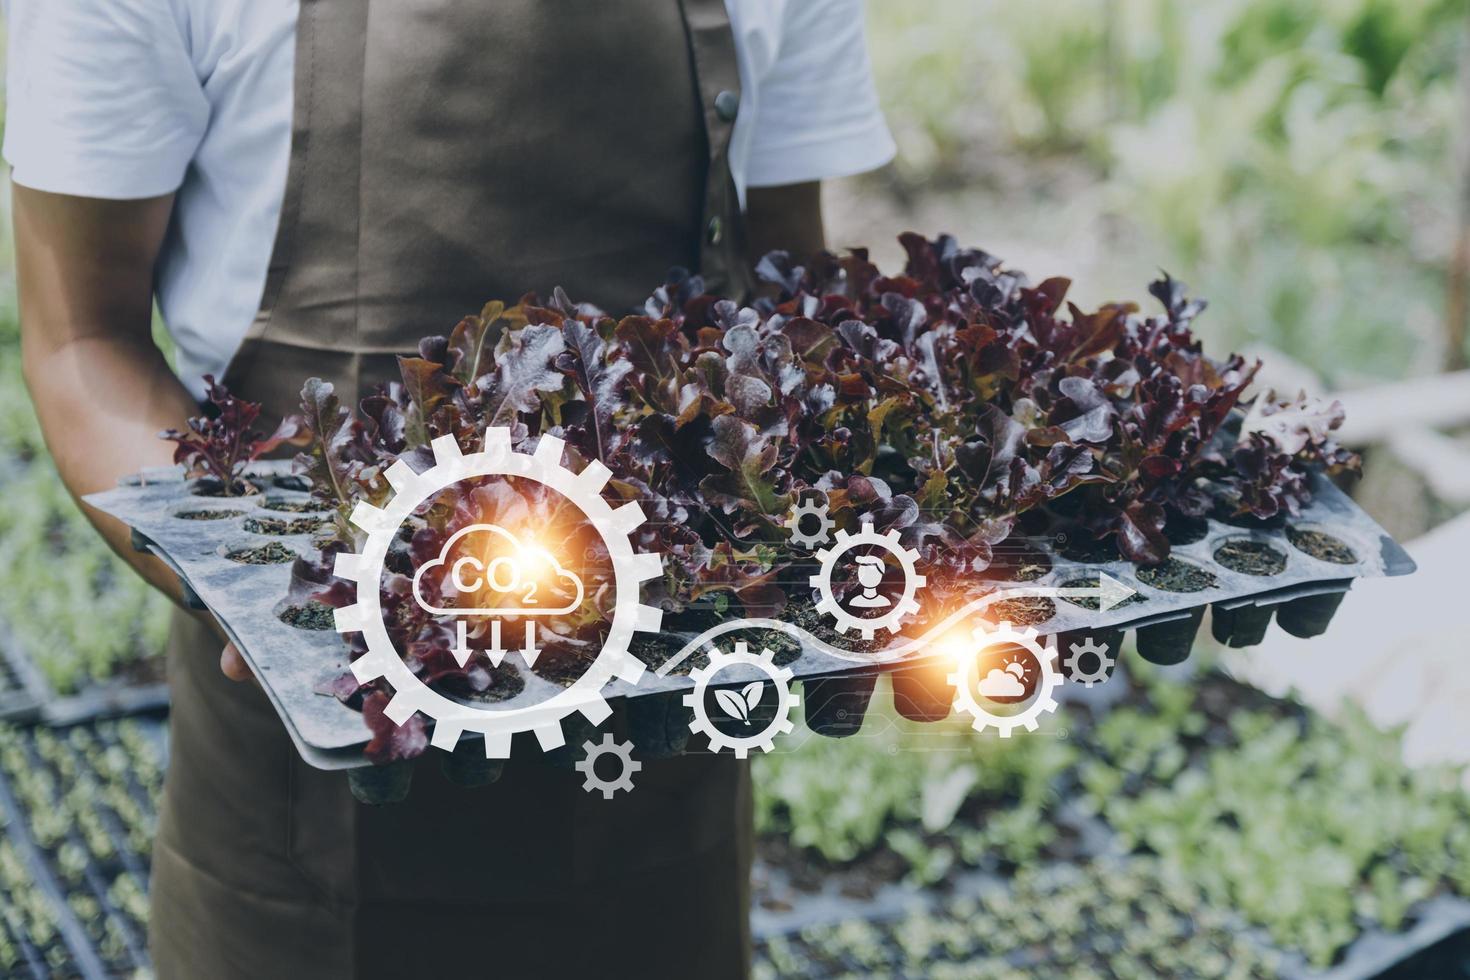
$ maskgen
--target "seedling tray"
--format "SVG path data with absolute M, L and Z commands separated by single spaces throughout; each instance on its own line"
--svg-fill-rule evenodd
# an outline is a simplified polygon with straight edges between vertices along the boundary
M 18 639 L 0 623 L 0 721 L 23 722 L 38 720 L 54 726 L 65 726 L 88 721 L 154 711 L 168 706 L 168 685 L 162 680 L 139 683 L 120 678 L 110 678 L 91 682 L 74 694 L 57 693 L 28 655 Z
M 0 624 L 0 721 L 19 722 L 30 721 L 39 714 L 40 706 L 49 690 L 29 660 L 19 654 L 9 633 Z
M 1214 808 L 1177 816 L 1201 830 L 1232 811 L 1249 820 L 1237 843 L 1294 818 L 1251 793 L 1274 781 L 1214 783 L 1209 774 L 1248 765 L 1240 751 L 1261 729 L 1235 727 L 1245 718 L 1293 720 L 1306 741 L 1360 743 L 1296 704 L 1259 693 L 1197 663 L 1148 672 L 1189 692 L 1187 704 L 1158 712 L 1175 720 L 1142 725 L 1153 707 L 1146 685 L 1124 668 L 1106 686 L 1088 692 L 1075 685 L 1063 689 L 1073 703 L 1028 741 L 1065 738 L 1072 752 L 1026 754 L 1052 773 L 1043 788 L 1028 776 L 985 786 L 954 806 L 952 818 L 932 823 L 923 812 L 886 810 L 884 836 L 867 840 L 856 856 L 826 857 L 841 842 L 854 843 L 853 830 L 824 839 L 809 800 L 789 810 L 795 787 L 804 785 L 797 760 L 770 757 L 775 822 L 757 841 L 751 924 L 756 947 L 756 976 L 1271 976 L 1288 980 L 1459 977 L 1470 951 L 1470 900 L 1448 864 L 1415 880 L 1430 890 L 1393 913 L 1392 926 L 1381 917 L 1382 906 L 1357 902 L 1369 890 L 1366 879 L 1379 861 L 1405 884 L 1419 873 L 1404 866 L 1407 834 L 1376 837 L 1373 863 L 1344 857 L 1352 839 L 1338 822 L 1311 842 L 1312 834 L 1295 839 L 1316 861 L 1344 859 L 1343 894 L 1356 897 L 1350 935 L 1328 965 L 1314 966 L 1307 956 L 1307 915 L 1274 937 L 1271 907 L 1258 901 L 1261 894 L 1277 895 L 1290 872 L 1242 898 L 1238 887 L 1204 881 L 1176 850 L 1189 845 L 1140 832 L 1140 814 L 1145 825 L 1165 819 L 1157 795 L 1201 778 L 1214 785 L 1234 786 L 1222 798 L 1207 792 Z M 971 755 L 973 735 L 960 726 L 941 726 L 961 736 L 949 747 L 941 737 L 876 725 L 856 738 L 869 740 L 853 751 L 828 753 L 839 783 L 818 776 L 813 791 L 824 802 L 842 781 L 867 782 L 890 770 L 857 761 L 914 752 L 913 767 L 928 774 L 929 786 L 943 786 L 945 772 L 961 773 L 993 755 Z M 1421 784 L 1404 773 L 1400 784 L 1380 773 L 1370 778 L 1394 803 L 1413 806 Z M 1359 785 L 1359 780 L 1335 767 L 1318 768 L 1300 789 L 1308 796 L 1321 789 L 1312 782 Z M 1099 797 L 1154 801 L 1116 824 Z M 1243 867 L 1264 873 L 1272 858 L 1244 853 Z M 954 765 L 933 765 L 935 753 L 956 752 Z M 777 752 L 801 755 L 799 734 Z M 1001 819 L 1013 805 L 1027 818 L 1016 823 Z M 1300 915 L 1303 907 L 1287 899 L 1281 916 Z M 1037 839 L 1030 831 L 1042 823 L 1053 833 Z M 894 837 L 903 834 L 911 843 L 895 851 Z M 1045 801 L 1038 810 L 1015 793 Z M 851 812 L 836 823 L 859 827 Z M 1238 885 L 1241 866 L 1224 874 Z M 1191 717 L 1175 736 L 1174 722 Z
M 1273 613 L 1284 628 L 1303 636 L 1320 633 L 1353 578 L 1405 574 L 1415 567 L 1405 552 L 1369 517 L 1325 478 L 1316 478 L 1313 502 L 1298 519 L 1274 527 L 1238 526 L 1216 520 L 1202 521 L 1191 538 L 1178 540 L 1165 577 L 1057 534 L 1033 538 L 1027 546 L 1041 557 L 1029 580 L 987 583 L 991 604 L 975 614 L 1037 628 L 1042 634 L 1097 634 L 1116 647 L 1126 629 L 1136 629 L 1140 654 L 1164 664 L 1186 657 L 1207 606 L 1217 606 L 1226 642 L 1249 639 Z M 321 769 L 363 766 L 362 748 L 369 735 L 360 715 L 323 691 L 347 670 L 346 646 L 327 620 L 287 622 L 308 601 L 304 588 L 291 595 L 290 558 L 314 552 L 311 532 L 270 534 L 283 523 L 309 517 L 310 498 L 286 462 L 258 464 L 250 477 L 267 492 L 245 497 L 208 496 L 174 467 L 152 471 L 87 500 L 135 529 L 135 544 L 159 556 L 176 571 L 200 607 L 209 609 L 256 673 L 304 759 Z M 799 680 L 867 671 L 880 664 L 920 662 L 934 654 L 900 637 L 885 649 L 843 651 L 809 639 L 785 623 L 737 621 L 703 642 L 719 645 L 733 641 L 731 634 L 763 628 L 791 633 L 798 641 L 790 667 Z M 608 687 L 609 700 L 689 690 L 696 636 L 667 634 L 670 659 L 633 687 L 618 680 Z M 1040 589 L 1096 587 L 1101 572 L 1137 593 L 1124 602 L 1100 609 L 1095 598 L 1035 595 Z M 523 690 L 496 705 L 505 709 L 537 703 L 562 689 L 556 681 L 520 667 Z M 229 554 L 276 542 L 280 564 L 241 564 Z M 732 667 L 720 679 L 735 685 L 756 677 Z M 909 627 L 912 637 L 936 626 L 932 623 Z M 199 519 L 199 511 L 219 514 L 215 519 Z
M 890 884 L 863 900 L 830 889 L 818 895 L 800 896 L 782 888 L 784 911 L 774 915 L 757 908 L 751 914 L 759 976 L 781 975 L 780 968 L 813 980 L 858 975 L 924 978 L 938 973 L 943 963 L 947 975 L 994 975 L 1001 964 L 1021 975 L 1041 975 L 1082 962 L 1087 954 L 1112 952 L 1120 946 L 1118 937 L 1099 925 L 1087 938 L 1090 949 L 1074 941 L 1078 949 L 1063 963 L 1049 956 L 1051 937 L 1044 934 L 1022 948 L 989 948 L 972 923 L 984 900 L 1009 902 L 1011 884 L 1005 877 L 987 872 L 968 872 L 958 876 L 943 893 Z M 1205 946 L 1220 963 L 1229 963 L 1233 952 L 1243 947 L 1255 967 L 1247 976 L 1267 975 L 1287 980 L 1403 980 L 1441 974 L 1424 970 L 1422 961 L 1428 951 L 1444 942 L 1470 946 L 1470 900 L 1441 894 L 1417 906 L 1412 926 L 1398 933 L 1376 928 L 1365 931 L 1343 951 L 1340 961 L 1326 970 L 1313 969 L 1300 953 L 1276 949 L 1265 930 L 1249 928 L 1228 912 L 1208 928 L 1190 919 L 1184 910 L 1169 910 L 1182 941 Z M 927 924 L 932 946 L 918 971 L 905 961 L 906 948 L 920 931 L 912 926 L 914 919 Z M 1061 888 L 1082 884 L 1083 875 L 1076 862 L 1060 862 L 1043 867 L 1041 876 L 1055 880 Z M 1121 876 L 1136 858 L 1109 857 L 1111 869 Z M 784 876 L 759 868 L 756 873 L 780 887 Z
M 0 727 L 0 822 L 4 823 L 3 841 L 25 871 L 25 887 L 47 907 L 52 934 L 45 943 L 19 929 L 26 917 L 12 914 L 0 923 L 22 955 L 3 976 L 46 978 L 79 976 L 88 980 L 149 975 L 146 901 L 151 847 L 166 756 L 162 722 L 150 718 L 58 729 Z M 19 895 L 6 895 L 0 906 L 19 912 Z

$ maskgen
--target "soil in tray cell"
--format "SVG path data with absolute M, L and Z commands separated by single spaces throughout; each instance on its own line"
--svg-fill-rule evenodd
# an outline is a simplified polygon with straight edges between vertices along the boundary
M 996 581 L 1031 582 L 1040 579 L 1051 570 L 1052 561 L 1045 553 L 1027 545 L 1006 543 L 996 545 L 990 566 L 979 576 L 983 579 Z
M 1056 606 L 1053 600 L 1044 596 L 1023 596 L 1000 600 L 990 605 L 986 611 L 986 618 L 994 622 L 1008 622 L 1017 627 L 1039 625 L 1048 621 L 1056 615 Z
M 1173 545 L 1182 547 L 1202 540 L 1209 534 L 1209 524 L 1206 519 L 1173 515 L 1169 517 L 1165 530 L 1165 535 L 1168 541 Z
M 208 478 L 201 478 L 194 483 L 189 492 L 195 496 L 225 499 L 249 497 L 260 492 L 256 486 L 244 480 L 237 481 L 231 493 L 225 493 L 224 486 L 220 481 Z
M 294 628 L 313 631 L 329 631 L 335 629 L 334 611 L 332 607 L 313 599 L 301 604 L 288 605 L 277 615 L 281 621 Z
M 1121 560 L 1121 555 L 1111 537 L 1100 539 L 1094 538 L 1082 530 L 1074 530 L 1066 533 L 1065 538 L 1059 541 L 1059 548 L 1062 555 L 1070 561 L 1084 563 L 1104 563 Z
M 470 703 L 493 703 L 508 700 L 520 694 L 525 689 L 525 681 L 517 667 L 504 659 L 499 667 L 487 668 L 490 682 L 484 690 L 466 693 L 445 692 L 451 696 Z
M 1216 577 L 1210 572 L 1191 564 L 1172 557 L 1156 565 L 1138 567 L 1136 574 L 1140 582 L 1163 591 L 1185 593 L 1201 591 L 1216 586 Z
M 318 530 L 327 523 L 323 518 L 303 517 L 290 519 L 274 517 L 262 516 L 247 518 L 242 525 L 247 532 L 265 535 L 286 535 L 307 534 Z
M 1359 560 L 1353 549 L 1343 541 L 1329 534 L 1317 530 L 1288 527 L 1285 535 L 1292 546 L 1314 558 L 1336 564 L 1353 564 Z
M 209 508 L 195 508 L 176 512 L 173 516 L 177 519 L 193 521 L 209 521 L 235 518 L 243 515 L 245 511 L 237 509 Z
M 321 504 L 310 500 L 295 500 L 272 496 L 266 498 L 263 505 L 266 509 L 285 513 L 322 514 L 326 512 L 327 508 Z
M 297 557 L 296 553 L 279 542 L 273 540 L 267 544 L 255 547 L 239 548 L 227 552 L 226 557 L 238 563 L 255 565 L 280 564 L 292 561 Z
M 1287 561 L 1286 553 L 1268 543 L 1247 539 L 1232 539 L 1224 542 L 1215 551 L 1213 557 L 1221 566 L 1240 573 L 1257 576 L 1271 576 L 1279 574 L 1285 570 Z
M 1060 587 L 1064 589 L 1097 589 L 1099 584 L 1099 577 L 1095 575 L 1084 575 L 1063 582 Z M 1100 606 L 1100 599 L 1096 596 L 1064 596 L 1064 601 L 1081 608 L 1096 611 Z M 1145 597 L 1136 592 L 1117 605 L 1120 607 L 1145 602 Z

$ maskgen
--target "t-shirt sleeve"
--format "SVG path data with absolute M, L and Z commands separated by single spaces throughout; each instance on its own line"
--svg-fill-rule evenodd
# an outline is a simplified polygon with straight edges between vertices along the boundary
M 168 0 L 10 0 L 5 4 L 8 23 L 4 152 L 16 183 L 41 191 L 99 198 L 127 199 L 157 196 L 177 189 L 207 125 L 210 109 L 192 63 L 175 3 Z
M 878 102 L 865 38 L 863 0 L 786 0 L 778 49 L 769 70 L 760 81 L 756 118 L 747 159 L 747 186 L 773 186 L 852 175 L 874 169 L 893 159 L 895 147 Z

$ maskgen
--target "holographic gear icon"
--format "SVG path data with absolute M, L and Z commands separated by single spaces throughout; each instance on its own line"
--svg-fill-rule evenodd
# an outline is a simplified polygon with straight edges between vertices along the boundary
M 816 610 L 832 617 L 836 629 L 843 633 L 857 630 L 864 640 L 871 640 L 879 629 L 897 633 L 905 616 L 916 614 L 921 610 L 915 599 L 918 589 L 926 585 L 926 577 L 916 571 L 916 563 L 920 556 L 917 551 L 901 547 L 899 531 L 891 529 L 885 534 L 876 533 L 871 522 L 864 522 L 859 533 L 854 535 L 842 530 L 837 530 L 834 544 L 815 553 L 820 562 L 819 572 L 810 576 L 809 584 L 819 590 Z M 857 617 L 839 605 L 832 589 L 832 577 L 838 558 L 849 551 L 865 545 L 878 546 L 895 557 L 903 572 L 903 589 L 885 613 L 869 618 Z
M 835 525 L 829 514 L 828 506 L 814 497 L 809 497 L 793 506 L 787 517 L 787 526 L 791 543 L 808 550 L 814 550 L 827 542 Z M 802 519 L 807 519 L 809 524 L 816 521 L 816 530 L 810 533 L 801 531 Z
M 765 647 L 758 655 L 750 654 L 747 642 L 736 641 L 733 653 L 725 654 L 715 649 L 710 650 L 708 666 L 691 671 L 690 676 L 696 685 L 682 697 L 683 704 L 692 710 L 691 732 L 704 735 L 708 739 L 710 751 L 716 753 L 728 747 L 739 759 L 745 759 L 753 748 L 768 752 L 772 749 L 776 735 L 790 733 L 795 726 L 790 717 L 792 709 L 800 703 L 799 695 L 791 691 L 793 671 L 775 664 L 773 651 Z M 717 674 L 734 665 L 743 665 L 756 668 L 774 683 L 777 694 L 776 714 L 771 722 L 750 736 L 731 736 L 720 731 L 710 720 L 705 696 L 711 682 Z
M 618 742 L 610 732 L 604 734 L 600 744 L 589 740 L 584 743 L 586 757 L 573 766 L 584 775 L 583 789 L 587 792 L 600 791 L 605 800 L 611 800 L 618 791 L 631 793 L 634 788 L 632 775 L 642 770 L 642 763 L 632 758 L 632 742 Z M 604 756 L 613 756 L 619 760 L 619 773 L 615 779 L 604 779 L 596 774 L 596 762 Z
M 1106 645 L 1097 643 L 1091 636 L 1087 636 L 1080 642 L 1070 643 L 1068 655 L 1062 661 L 1070 679 L 1090 689 L 1093 685 L 1108 682 L 1111 672 L 1116 660 L 1108 654 Z M 1095 669 L 1089 670 L 1082 667 L 1082 657 L 1090 653 L 1098 660 Z
M 576 473 L 560 464 L 565 442 L 555 437 L 541 436 L 533 454 L 513 451 L 508 427 L 492 427 L 486 431 L 482 451 L 463 455 L 453 435 L 440 436 L 431 443 L 435 464 L 419 474 L 400 459 L 384 472 L 395 495 L 381 508 L 359 500 L 349 519 L 367 534 L 361 552 L 336 555 L 335 574 L 356 584 L 357 604 L 335 609 L 335 622 L 338 632 L 363 632 L 368 652 L 351 665 L 360 683 L 383 677 L 395 692 L 384 714 L 400 725 L 418 711 L 435 721 L 431 744 L 452 751 L 464 732 L 481 733 L 487 758 L 507 758 L 514 733 L 532 731 L 545 751 L 565 744 L 560 721 L 577 711 L 597 725 L 611 713 L 601 690 L 615 677 L 635 684 L 646 669 L 628 650 L 634 633 L 659 631 L 662 611 L 640 604 L 640 584 L 662 575 L 662 560 L 658 554 L 635 552 L 630 536 L 646 519 L 635 500 L 613 508 L 600 494 L 612 473 L 596 459 Z M 403 521 L 426 499 L 462 480 L 488 476 L 512 476 L 542 483 L 577 506 L 601 537 L 609 553 L 615 591 L 614 609 L 607 637 L 599 654 L 574 683 L 539 704 L 499 710 L 470 706 L 447 698 L 423 684 L 404 663 L 389 637 L 380 608 L 379 584 L 388 550 Z
M 1037 664 L 1039 677 L 1031 702 L 1015 714 L 1005 715 L 994 713 L 981 706 L 972 688 L 970 675 L 979 661 L 979 657 L 963 657 L 956 671 L 947 677 L 956 690 L 955 709 L 971 715 L 973 730 L 980 732 L 993 727 L 1002 738 L 1009 738 L 1014 730 L 1019 727 L 1034 732 L 1038 727 L 1038 717 L 1045 712 L 1054 712 L 1059 705 L 1052 693 L 1064 680 L 1052 661 L 1056 653 L 1054 642 L 1048 637 L 1043 645 L 1034 627 L 1017 631 L 1004 620 L 991 630 L 982 624 L 972 632 L 978 651 L 1002 643 L 1019 645 L 1031 655 Z

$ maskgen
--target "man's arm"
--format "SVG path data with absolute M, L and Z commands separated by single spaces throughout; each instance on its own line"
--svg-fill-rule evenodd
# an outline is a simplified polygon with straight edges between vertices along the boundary
M 749 188 L 747 196 L 746 221 L 750 258 L 755 261 L 768 252 L 777 249 L 788 251 L 799 263 L 808 261 L 826 246 L 821 206 L 820 182 L 812 181 L 782 186 Z
M 174 375 L 151 339 L 153 271 L 170 217 L 173 195 L 137 200 L 105 200 L 46 193 L 13 184 L 12 195 L 24 374 L 47 444 L 68 490 L 76 497 L 115 486 L 120 477 L 172 461 L 172 445 L 157 438 L 163 428 L 178 427 L 199 408 Z M 177 578 L 159 559 L 133 551 L 127 526 L 81 503 L 83 511 L 115 551 L 150 582 L 178 602 L 182 596 Z

